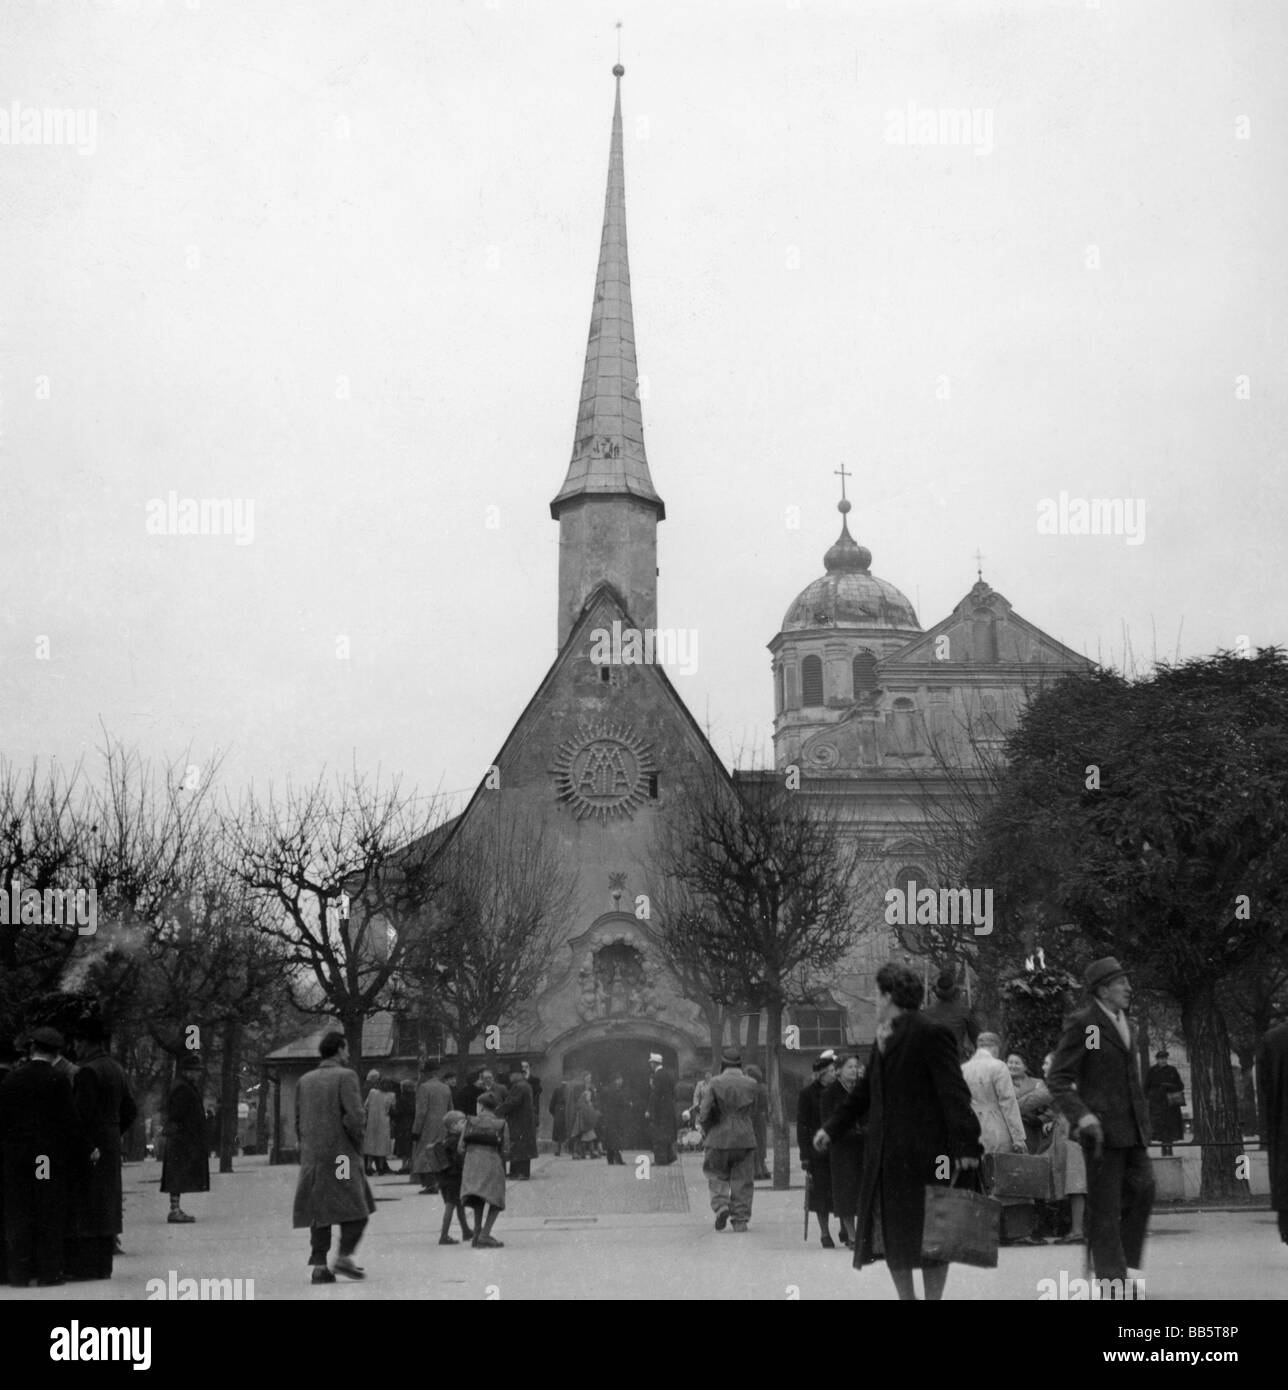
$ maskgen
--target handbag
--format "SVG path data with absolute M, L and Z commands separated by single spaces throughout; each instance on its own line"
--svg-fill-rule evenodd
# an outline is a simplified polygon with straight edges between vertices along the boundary
M 1042 1154 L 1013 1154 L 997 1153 L 991 1156 L 994 1176 L 992 1195 L 999 1198 L 1024 1198 L 1036 1200 L 1047 1200 L 1053 1198 L 1054 1188 L 1049 1152 Z
M 955 1185 L 963 1170 L 955 1174 L 948 1186 L 928 1185 L 925 1190 L 925 1210 L 921 1253 L 923 1260 L 935 1262 L 954 1262 L 989 1268 L 997 1267 L 1001 1204 L 984 1195 L 980 1188 L 979 1169 L 974 1169 L 973 1190 Z

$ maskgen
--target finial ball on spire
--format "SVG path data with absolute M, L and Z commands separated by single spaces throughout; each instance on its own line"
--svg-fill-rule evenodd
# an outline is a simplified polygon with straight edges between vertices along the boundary
M 622 64 L 618 63 L 612 68 L 613 75 L 618 78 L 624 75 L 625 70 Z
M 837 505 L 838 511 L 842 513 L 842 515 L 848 514 L 852 508 L 851 502 L 846 499 L 842 499 Z

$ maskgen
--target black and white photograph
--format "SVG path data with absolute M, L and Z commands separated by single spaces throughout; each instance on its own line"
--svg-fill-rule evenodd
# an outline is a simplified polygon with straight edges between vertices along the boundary
M 1275 0 L 2 0 L 0 32 L 0 1317 L 41 1363 L 108 1362 L 188 1374 L 194 1336 L 231 1373 L 238 1329 L 281 1327 L 243 1304 L 303 1304 L 298 1369 L 337 1369 L 327 1339 L 374 1351 L 381 1302 L 673 1302 L 959 1303 L 961 1312 L 896 1315 L 891 1337 L 937 1322 L 946 1366 L 999 1302 L 1011 1354 L 1059 1346 L 1069 1365 L 1251 1363 L 1273 1343 L 1268 1303 L 1288 1295 L 1288 21 Z

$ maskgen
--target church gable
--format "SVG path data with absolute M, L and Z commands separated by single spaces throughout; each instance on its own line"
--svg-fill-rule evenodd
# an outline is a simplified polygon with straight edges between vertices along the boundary
M 1087 670 L 1094 664 L 1016 613 L 1008 600 L 980 580 L 946 618 L 881 662 L 883 674 L 899 666 L 919 664 L 984 666 L 997 665 L 1042 665 Z

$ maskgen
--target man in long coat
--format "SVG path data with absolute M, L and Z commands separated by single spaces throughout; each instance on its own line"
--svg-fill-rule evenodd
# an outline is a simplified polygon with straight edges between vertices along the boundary
M 101 1020 L 90 1018 L 77 1025 L 79 1068 L 72 1084 L 74 1100 L 86 1144 L 91 1150 L 81 1183 L 73 1195 L 73 1225 L 76 1237 L 69 1251 L 68 1277 L 82 1279 L 111 1279 L 115 1242 L 122 1229 L 122 1138 L 136 1118 L 137 1109 L 124 1069 L 104 1051 L 108 1033 Z
M 554 1143 L 556 1156 L 560 1154 L 562 1146 L 567 1142 L 568 1126 L 567 1112 L 569 1087 L 566 1082 L 559 1081 L 552 1088 L 548 1105 L 548 1111 L 552 1118 L 552 1142 Z
M 883 1254 L 901 1300 L 915 1299 L 912 1269 L 922 1268 L 926 1300 L 942 1298 L 948 1265 L 922 1259 L 926 1186 L 950 1182 L 940 1163 L 946 1157 L 957 1168 L 975 1169 L 980 1161 L 979 1124 L 970 1105 L 970 1091 L 961 1073 L 957 1040 L 953 1033 L 920 1013 L 923 985 L 920 977 L 906 966 L 889 962 L 877 973 L 878 1009 L 877 1038 L 865 1072 L 813 1141 L 820 1152 L 866 1116 L 867 1125 L 853 1266 L 860 1268 Z
M 342 1032 L 328 1032 L 319 1044 L 320 1064 L 300 1079 L 296 1095 L 296 1121 L 300 1150 L 300 1170 L 293 1207 L 293 1228 L 310 1230 L 310 1263 L 313 1284 L 334 1283 L 337 1272 L 357 1280 L 365 1277 L 365 1271 L 352 1258 L 376 1204 L 363 1170 L 362 1147 L 365 1129 L 365 1117 L 357 1074 L 348 1067 L 348 1047 Z M 331 1270 L 327 1266 L 332 1237 L 332 1225 L 340 1225 L 339 1250 Z
M 1263 1144 L 1269 1149 L 1270 1204 L 1277 1212 L 1279 1233 L 1282 1241 L 1288 1245 L 1288 1023 L 1267 1032 L 1257 1054 L 1256 1070 L 1261 1106 L 1261 1132 Z
M 202 1060 L 196 1052 L 186 1052 L 181 1060 L 179 1074 L 168 1093 L 164 1133 L 165 1149 L 160 1190 L 170 1195 L 169 1224 L 191 1223 L 196 1219 L 181 1209 L 180 1194 L 208 1191 L 210 1187 L 207 1126 L 201 1088 Z
M 529 1180 L 531 1160 L 538 1156 L 534 1100 L 530 1084 L 520 1070 L 510 1073 L 508 1090 L 496 1110 L 497 1116 L 505 1121 L 509 1128 L 510 1179 Z
M 1184 1123 L 1181 1111 L 1184 1101 L 1184 1087 L 1177 1069 L 1170 1064 L 1167 1049 L 1160 1049 L 1156 1054 L 1155 1062 L 1146 1075 L 1144 1086 L 1149 1111 L 1151 1139 L 1162 1144 L 1162 1156 L 1171 1156 L 1173 1144 L 1184 1138 Z
M 676 1161 L 675 1143 L 677 1134 L 675 1107 L 676 1077 L 664 1064 L 660 1054 L 652 1053 L 649 1058 L 651 1070 L 650 1093 L 648 1114 L 655 1165 L 666 1166 Z
M 802 1170 L 806 1175 L 808 1194 L 808 1210 L 817 1217 L 821 1230 L 821 1242 L 824 1248 L 836 1248 L 829 1229 L 829 1218 L 832 1204 L 830 1162 L 826 1155 L 819 1157 L 813 1146 L 814 1136 L 822 1125 L 821 1096 L 835 1078 L 836 1055 L 832 1049 L 826 1049 L 813 1064 L 813 1078 L 799 1093 L 797 1107 L 797 1142 Z
M 1115 1282 L 1101 1287 L 1111 1296 L 1128 1297 L 1128 1269 L 1142 1268 L 1145 1237 L 1154 1194 L 1154 1183 L 1147 1150 L 1149 1127 L 1147 1108 L 1140 1080 L 1134 1034 L 1126 1014 L 1133 993 L 1125 971 L 1113 957 L 1100 959 L 1087 968 L 1084 980 L 1092 1002 L 1068 1018 L 1046 1080 L 1054 1104 L 1069 1121 L 1072 1135 L 1095 1147 L 1087 1158 L 1086 1230 L 1096 1278 Z
M 411 1168 L 413 1179 L 420 1178 L 422 1193 L 434 1193 L 437 1189 L 436 1172 L 430 1161 L 430 1148 L 445 1137 L 445 1117 L 453 1108 L 452 1090 L 446 1080 L 439 1078 L 435 1064 L 428 1064 L 424 1070 L 424 1078 L 417 1090 L 412 1130 L 414 1144 Z
M 11 1071 L 0 1087 L 0 1152 L 5 1190 L 5 1230 L 9 1282 L 23 1288 L 34 1275 L 41 1286 L 63 1283 L 64 1238 L 69 1218 L 69 1180 L 86 1151 L 69 1081 L 53 1065 L 64 1044 L 60 1034 L 44 1026 L 31 1033 L 29 1064 Z

